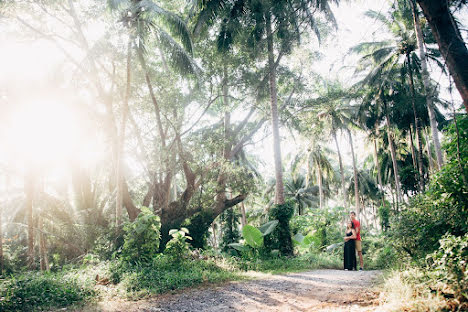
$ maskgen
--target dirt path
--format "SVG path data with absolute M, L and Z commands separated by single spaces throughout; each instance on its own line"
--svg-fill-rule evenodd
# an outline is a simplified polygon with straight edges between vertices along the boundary
M 360 311 L 375 311 L 378 294 L 372 291 L 373 282 L 381 273 L 377 271 L 365 271 L 361 272 L 336 270 L 316 270 L 314 271 L 281 275 L 258 274 L 254 280 L 237 282 L 232 282 L 217 286 L 185 290 L 173 294 L 169 294 L 150 300 L 121 304 L 114 306 L 101 306 L 100 311 L 180 312 L 185 311 L 190 312 L 207 311 L 211 312 L 226 311 Z

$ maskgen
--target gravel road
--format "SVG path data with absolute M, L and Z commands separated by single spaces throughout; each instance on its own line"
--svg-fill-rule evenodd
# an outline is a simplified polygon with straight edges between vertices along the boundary
M 106 307 L 102 305 L 100 311 L 129 311 L 158 312 L 194 312 L 205 311 L 209 312 L 234 311 L 361 311 L 376 311 L 378 294 L 372 290 L 373 283 L 382 272 L 376 271 L 364 271 L 360 272 L 337 270 L 316 270 L 314 271 L 281 275 L 256 274 L 256 279 L 247 281 L 231 282 L 216 286 L 188 289 L 147 300 L 130 303 L 128 302 Z

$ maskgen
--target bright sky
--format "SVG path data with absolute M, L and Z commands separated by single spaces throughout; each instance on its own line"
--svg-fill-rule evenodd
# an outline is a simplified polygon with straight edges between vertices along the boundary
M 88 158 L 96 157 L 89 154 L 97 153 L 99 143 L 92 140 L 88 130 L 83 132 L 85 119 L 79 119 L 74 111 L 75 99 L 54 94 L 37 94 L 36 90 L 47 90 L 47 84 L 55 83 L 54 88 L 63 87 L 64 93 L 69 86 L 65 83 L 69 77 L 57 77 L 52 75 L 63 63 L 63 53 L 47 40 L 26 41 L 25 39 L 8 37 L 8 31 L 0 32 L 0 69 L 0 114 L 5 108 L 2 103 L 3 89 L 7 88 L 19 97 L 11 115 L 6 119 L 0 115 L 0 138 L 9 144 L 0 146 L 0 161 L 5 160 L 18 166 L 28 157 L 32 157 L 43 165 L 56 166 L 58 161 L 66 158 L 72 154 L 85 153 L 79 157 Z M 363 13 L 370 9 L 380 12 L 386 12 L 389 6 L 388 0 L 360 0 L 351 2 L 343 1 L 334 11 L 339 28 L 334 38 L 330 38 L 320 49 L 324 57 L 309 69 L 331 79 L 337 78 L 346 82 L 350 80 L 353 69 L 341 69 L 353 63 L 352 57 L 343 58 L 350 47 L 364 40 L 369 41 L 383 37 L 382 26 L 377 21 L 364 17 Z M 260 171 L 268 176 L 273 174 L 273 157 L 271 135 L 254 146 L 248 145 L 247 150 L 257 156 L 265 164 Z M 291 154 L 295 154 L 299 148 L 303 148 L 309 142 L 297 142 L 282 127 L 282 151 L 286 166 Z M 104 34 L 102 24 L 89 27 L 87 32 L 93 41 Z M 355 139 L 355 148 L 360 152 L 358 161 L 362 161 L 366 150 L 362 134 Z M 351 160 L 349 146 L 347 140 L 339 138 L 347 165 Z M 38 143 L 45 137 L 49 140 L 42 144 Z M 254 140 L 260 140 L 264 134 L 259 134 Z M 310 46 L 312 52 L 317 46 Z M 332 143 L 329 148 L 335 149 Z

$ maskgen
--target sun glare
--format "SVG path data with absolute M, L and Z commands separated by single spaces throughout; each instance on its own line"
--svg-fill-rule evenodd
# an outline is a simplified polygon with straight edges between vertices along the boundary
M 7 119 L 7 125 L 3 140 L 6 142 L 6 153 L 15 161 L 20 161 L 26 165 L 51 167 L 63 164 L 70 160 L 85 161 L 92 157 L 97 157 L 93 150 L 89 150 L 92 144 L 92 138 L 87 137 L 82 125 L 85 121 L 81 120 L 80 115 L 68 104 L 62 101 L 49 99 L 45 100 L 32 101 L 22 105 L 18 105 L 16 109 L 10 113 Z

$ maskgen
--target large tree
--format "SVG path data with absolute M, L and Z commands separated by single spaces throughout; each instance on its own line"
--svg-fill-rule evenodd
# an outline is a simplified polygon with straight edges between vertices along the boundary
M 454 18 L 450 6 L 450 1 L 430 0 L 417 0 L 430 26 L 440 49 L 441 53 L 447 64 L 449 71 L 452 76 L 456 86 L 463 100 L 466 112 L 468 113 L 468 50 L 459 29 L 458 24 Z M 454 1 L 461 7 L 466 4 L 466 0 Z
M 274 1 L 268 0 L 258 1 L 254 0 L 246 1 L 242 0 L 230 1 L 216 0 L 199 1 L 200 12 L 195 28 L 197 34 L 205 23 L 212 23 L 217 19 L 222 20 L 218 37 L 219 49 L 226 50 L 230 49 L 240 29 L 247 28 L 251 30 L 246 42 L 248 46 L 258 56 L 266 56 L 269 87 L 271 120 L 272 126 L 276 184 L 275 191 L 275 204 L 284 204 L 283 171 L 281 157 L 281 149 L 279 129 L 277 79 L 276 70 L 283 54 L 289 53 L 294 43 L 298 42 L 304 24 L 309 26 L 318 33 L 314 12 L 323 12 L 329 19 L 334 20 L 327 0 L 322 2 L 302 0 L 286 1 Z M 265 49 L 266 41 L 266 52 L 262 53 Z

